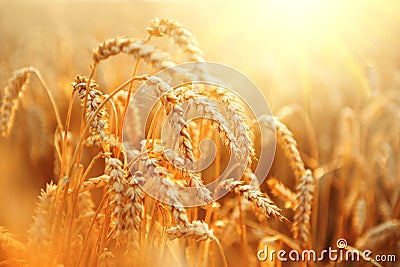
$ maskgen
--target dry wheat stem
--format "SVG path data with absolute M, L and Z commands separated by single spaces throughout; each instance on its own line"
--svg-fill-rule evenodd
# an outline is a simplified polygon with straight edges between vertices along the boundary
M 64 130 L 64 128 L 59 110 L 54 97 L 49 88 L 46 82 L 43 77 L 42 78 L 41 72 L 36 69 L 34 69 L 34 73 L 37 77 L 41 83 L 44 88 L 52 106 L 54 114 L 55 115 L 58 127 L 58 130 L 61 137 L 61 134 Z

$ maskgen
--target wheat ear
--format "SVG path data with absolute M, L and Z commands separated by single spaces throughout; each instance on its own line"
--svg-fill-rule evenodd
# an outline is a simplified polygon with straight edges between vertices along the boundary
M 306 168 L 304 163 L 301 157 L 298 149 L 296 140 L 295 140 L 292 132 L 288 129 L 286 125 L 279 121 L 279 119 L 272 116 L 264 115 L 258 118 L 260 125 L 269 129 L 275 129 L 276 134 L 277 142 L 283 150 L 285 155 L 288 160 L 289 164 L 292 169 L 297 180 L 304 176 Z
M 108 156 L 105 160 L 106 165 L 104 173 L 110 177 L 109 190 L 110 197 L 111 201 L 110 200 L 110 205 L 112 212 L 112 217 L 114 221 L 115 226 L 119 228 L 119 224 L 123 223 L 122 212 L 124 208 L 123 204 L 124 200 L 123 196 L 124 190 L 124 180 L 126 179 L 127 175 L 126 171 L 124 170 L 122 162 L 119 159 Z M 118 237 L 116 232 L 115 237 Z
M 8 80 L 7 85 L 3 90 L 2 94 L 0 112 L 0 132 L 1 136 L 6 137 L 9 135 L 14 122 L 16 112 L 19 106 L 19 102 L 25 90 L 29 75 L 36 70 L 32 67 L 27 67 L 14 71 L 13 76 Z
M 207 239 L 216 240 L 216 238 L 213 233 L 213 231 L 209 229 L 208 225 L 204 222 L 200 221 L 193 221 L 190 223 L 185 227 L 184 227 L 176 226 L 178 227 L 173 227 L 167 230 L 167 234 L 168 238 L 172 240 L 178 238 L 194 238 L 198 241 L 206 240 Z
M 297 143 L 292 132 L 277 118 L 272 116 L 264 115 L 259 118 L 260 125 L 270 129 L 276 129 L 276 135 L 278 144 L 281 146 L 292 170 L 293 170 L 296 180 L 296 204 L 294 221 L 292 229 L 294 237 L 302 241 L 305 245 L 309 246 L 310 242 L 311 212 L 316 184 L 315 178 L 313 176 L 311 171 L 306 169 L 297 147 Z
M 145 158 L 144 161 L 144 168 L 143 173 L 146 180 L 146 188 L 147 186 L 151 187 L 156 186 L 159 193 L 159 197 L 161 201 L 165 202 L 173 216 L 177 225 L 180 226 L 186 227 L 189 223 L 186 211 L 179 196 L 178 190 L 173 182 L 172 176 L 166 168 L 160 166 L 158 158 Z
M 294 222 L 292 226 L 293 235 L 304 243 L 304 245 L 309 246 L 310 238 L 311 217 L 312 205 L 315 189 L 315 181 L 310 170 L 306 170 L 305 175 L 301 177 L 297 185 L 296 192 L 296 204 L 295 211 Z
M 296 206 L 296 194 L 290 189 L 285 186 L 282 182 L 275 178 L 270 178 L 267 180 L 267 184 L 270 189 L 272 194 L 277 197 L 284 201 L 285 205 L 285 208 L 289 208 L 294 210 Z
M 239 141 L 241 138 L 236 138 L 232 131 L 229 129 L 229 125 L 223 115 L 218 110 L 215 103 L 211 99 L 206 97 L 194 88 L 192 89 L 192 85 L 186 85 L 170 91 L 164 94 L 161 100 L 164 106 L 167 115 L 171 113 L 174 108 L 186 102 L 193 107 L 205 117 L 211 120 L 211 124 L 216 128 L 224 145 L 228 147 L 231 153 L 232 151 L 238 159 L 245 159 L 244 164 L 248 164 L 251 158 L 250 157 L 252 148 L 247 146 L 243 147 L 243 142 Z
M 359 196 L 353 207 L 352 222 L 352 227 L 357 235 L 358 236 L 360 235 L 364 232 L 365 226 L 366 228 L 368 210 L 367 209 L 367 202 L 364 196 Z
M 82 184 L 80 188 L 80 192 L 91 190 L 97 188 L 103 187 L 109 183 L 110 181 L 110 176 L 105 174 L 97 177 L 90 178 Z
M 373 251 L 379 250 L 379 249 L 387 246 L 387 242 L 391 240 L 398 240 L 400 237 L 400 220 L 390 220 L 380 224 L 372 228 L 367 231 L 356 241 L 355 246 L 356 247 L 361 250 L 369 249 Z
M 90 123 L 90 136 L 86 140 L 86 145 L 92 145 L 99 146 L 107 140 L 109 136 L 109 131 L 108 112 L 104 106 L 95 114 L 96 111 L 100 104 L 104 101 L 105 97 L 100 91 L 96 89 L 99 86 L 92 80 L 91 80 L 87 97 L 85 111 L 85 117 L 87 121 L 94 116 Z M 85 101 L 87 83 L 89 82 L 87 78 L 83 76 L 77 76 L 72 84 L 74 91 L 78 91 L 81 101 L 81 105 L 84 105 Z
M 203 54 L 201 50 L 198 46 L 198 42 L 196 38 L 188 28 L 176 20 L 172 19 L 161 19 L 157 17 L 151 21 L 150 25 L 147 29 L 148 35 L 158 37 L 167 36 L 173 39 L 176 44 L 185 52 L 188 54 L 190 61 L 204 61 Z
M 29 234 L 29 243 L 34 244 L 39 244 L 42 242 L 48 242 L 49 234 L 45 227 L 51 226 L 51 219 L 49 211 L 51 211 L 54 203 L 57 189 L 57 185 L 51 183 L 46 185 L 46 190 L 42 189 L 39 197 L 39 201 L 37 202 L 37 206 L 35 210 L 34 221 L 30 228 L 28 232 Z
M 249 185 L 245 185 L 242 181 L 235 181 L 233 178 L 222 181 L 218 186 L 227 190 L 232 191 L 246 199 L 251 202 L 255 204 L 257 208 L 261 210 L 263 214 L 265 214 L 268 219 L 271 215 L 280 220 L 288 220 L 281 214 L 281 210 L 276 206 L 271 199 L 270 199 L 264 194 L 258 190 L 253 188 Z
M 251 125 L 250 125 L 248 116 L 247 116 L 238 96 L 232 93 L 227 89 L 222 87 L 216 86 L 212 86 L 210 90 L 206 90 L 210 97 L 214 97 L 223 104 L 227 112 L 226 116 L 228 124 L 230 129 L 233 129 L 233 133 L 237 140 L 238 146 L 244 148 L 248 148 L 248 152 L 247 150 L 246 153 L 248 157 L 248 161 L 251 162 L 251 158 L 255 155 L 253 141 L 251 137 L 252 132 L 250 131 Z
M 204 184 L 200 175 L 200 174 L 194 172 L 187 169 L 185 164 L 186 160 L 176 155 L 174 151 L 170 150 L 165 150 L 164 147 L 156 145 L 149 153 L 154 157 L 158 159 L 158 163 L 167 169 L 175 171 L 179 171 L 181 177 L 185 179 L 184 184 L 192 187 L 196 192 L 195 196 L 198 201 L 203 204 L 212 202 L 211 192 Z
M 109 251 L 107 247 L 104 247 L 99 257 L 99 266 L 102 267 L 111 267 L 118 266 L 118 262 L 114 254 L 110 251 Z
M 125 53 L 131 55 L 137 59 L 142 57 L 146 62 L 157 70 L 160 70 L 175 66 L 175 62 L 168 60 L 169 56 L 164 52 L 161 51 L 153 46 L 144 43 L 144 41 L 125 37 L 116 37 L 107 40 L 99 44 L 93 51 L 93 60 L 94 66 L 98 64 L 101 61 L 113 56 L 117 55 L 121 53 Z
M 123 221 L 117 225 L 116 232 L 116 236 L 121 240 L 125 240 L 129 243 L 128 250 L 131 246 L 135 249 L 139 248 L 138 237 L 138 232 L 141 224 L 142 218 L 143 204 L 144 192 L 140 186 L 144 181 L 143 174 L 138 171 L 131 175 L 124 184 L 125 188 L 123 194 L 124 199 L 123 208 L 121 216 Z
M 15 255 L 24 251 L 25 251 L 26 247 L 23 243 L 18 240 L 17 240 L 15 236 L 9 232 L 9 230 L 2 226 L 0 226 L 0 251 L 4 256 L 4 254 L 8 256 Z

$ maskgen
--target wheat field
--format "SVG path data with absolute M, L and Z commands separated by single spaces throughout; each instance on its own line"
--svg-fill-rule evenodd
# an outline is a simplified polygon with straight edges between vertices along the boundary
M 292 266 L 400 266 L 400 117 L 400 68 L 400 5 L 395 1 L 355 1 L 271 0 L 266 2 L 126 1 L 117 2 L 101 1 L 31 1 L 0 2 L 0 136 L 0 266 Z M 234 76 L 224 77 L 233 88 L 219 83 L 221 77 L 214 77 L 213 66 L 222 71 L 227 66 L 255 88 L 237 81 Z M 296 252 L 301 256 L 315 251 L 316 257 L 297 258 L 288 252 Z M 336 258 L 322 252 L 336 250 Z

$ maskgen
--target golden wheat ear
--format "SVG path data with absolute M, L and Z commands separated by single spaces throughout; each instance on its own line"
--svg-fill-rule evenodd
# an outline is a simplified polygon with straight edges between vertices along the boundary
M 20 254 L 26 250 L 26 245 L 21 242 L 17 240 L 16 236 L 10 233 L 9 230 L 2 226 L 0 226 L 0 255 L 4 255 L 10 258 L 13 257 L 18 256 L 16 255 Z M 0 259 L 1 261 L 1 256 Z
M 198 47 L 198 42 L 196 38 L 189 29 L 189 28 L 182 24 L 176 20 L 172 19 L 161 19 L 157 17 L 151 21 L 150 25 L 147 29 L 148 35 L 149 33 L 149 38 L 153 36 L 158 37 L 167 36 L 173 39 L 174 43 L 176 44 L 187 54 L 190 61 L 204 61 L 203 55 L 203 51 Z
M 0 112 L 0 133 L 2 137 L 8 137 L 13 126 L 16 112 L 18 110 L 20 99 L 21 99 L 26 88 L 27 82 L 31 73 L 32 73 L 36 70 L 32 67 L 26 67 L 14 71 L 13 75 L 8 81 L 6 86 L 3 90 L 2 94 Z
M 316 181 L 311 171 L 306 168 L 298 150 L 297 143 L 292 132 L 287 127 L 284 123 L 280 122 L 278 118 L 272 116 L 264 115 L 259 118 L 260 124 L 264 127 L 271 129 L 275 129 L 277 142 L 280 147 L 282 148 L 296 179 L 296 197 L 294 222 L 292 228 L 293 236 L 297 239 L 303 242 L 304 246 L 311 246 L 310 242 L 311 242 L 310 230 L 311 226 L 311 215 L 313 202 L 316 189 Z
M 271 191 L 272 195 L 281 199 L 285 204 L 285 208 L 289 208 L 293 210 L 295 210 L 296 202 L 296 194 L 289 188 L 280 181 L 277 179 L 272 177 L 267 180 L 267 184 Z
M 83 76 L 77 76 L 72 84 L 74 91 L 77 91 L 79 95 L 81 102 L 81 106 L 85 105 L 85 98 L 87 93 L 85 116 L 87 121 L 94 116 L 90 123 L 90 131 L 89 135 L 86 139 L 86 145 L 91 146 L 101 146 L 109 137 L 109 120 L 108 122 L 109 115 L 107 109 L 103 106 L 95 115 L 95 111 L 105 98 L 101 91 L 97 90 L 98 86 L 92 79 L 90 82 L 89 89 L 88 93 L 86 90 L 89 80 Z
M 40 73 L 36 68 L 32 67 L 25 67 L 14 71 L 12 76 L 8 81 L 6 86 L 3 90 L 1 99 L 0 114 L 0 135 L 3 137 L 8 137 L 13 126 L 16 112 L 18 109 L 20 101 L 26 88 L 27 83 L 30 75 L 34 73 L 41 83 L 45 90 L 48 96 L 56 117 L 59 130 L 63 131 L 63 125 L 61 119 L 60 113 L 54 98 L 46 83 Z
M 130 55 L 137 59 L 141 58 L 151 66 L 158 70 L 162 70 L 176 65 L 173 61 L 168 60 L 169 56 L 167 53 L 163 52 L 155 47 L 149 44 L 145 44 L 143 40 L 139 40 L 130 38 L 122 37 L 114 37 L 103 42 L 98 45 L 93 51 L 93 67 L 95 67 L 100 61 L 105 60 L 111 56 L 114 56 L 123 53 Z
M 277 207 L 273 201 L 266 195 L 257 189 L 253 188 L 249 185 L 245 184 L 241 181 L 236 181 L 231 178 L 226 180 L 225 180 L 219 184 L 219 188 L 220 187 L 233 192 L 254 204 L 257 209 L 258 209 L 268 218 L 272 216 L 281 221 L 288 221 L 281 213 L 281 209 Z

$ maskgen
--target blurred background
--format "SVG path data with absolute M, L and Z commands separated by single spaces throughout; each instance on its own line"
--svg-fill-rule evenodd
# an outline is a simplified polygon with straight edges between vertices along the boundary
M 4 87 L 13 70 L 30 65 L 40 70 L 57 98 L 62 114 L 65 115 L 73 79 L 77 74 L 88 75 L 92 49 L 100 42 L 110 37 L 124 35 L 142 38 L 146 36 L 146 28 L 150 20 L 156 16 L 163 18 L 174 18 L 187 25 L 197 37 L 206 59 L 228 65 L 250 77 L 265 95 L 273 112 L 284 114 L 283 106 L 297 107 L 305 113 L 316 135 L 311 138 L 296 114 L 287 116 L 283 119 L 293 131 L 308 166 L 314 169 L 330 162 L 339 138 L 336 130 L 339 126 L 338 117 L 344 107 L 349 107 L 357 114 L 361 113 L 364 106 L 379 95 L 396 93 L 400 87 L 400 2 L 396 0 L 324 1 L 311 0 L 229 1 L 72 1 L 63 0 L 53 1 L 11 1 L 1 0 L 0 5 L 0 85 Z M 49 103 L 38 82 L 33 78 L 22 102 L 22 108 L 17 112 L 16 123 L 9 138 L 0 140 L 0 223 L 24 239 L 40 189 L 53 178 L 54 158 L 52 134 L 55 128 L 55 118 L 49 118 Z M 123 57 L 100 67 L 96 80 L 109 87 L 121 83 L 130 75 L 132 62 Z M 273 169 L 279 175 L 285 174 Z

